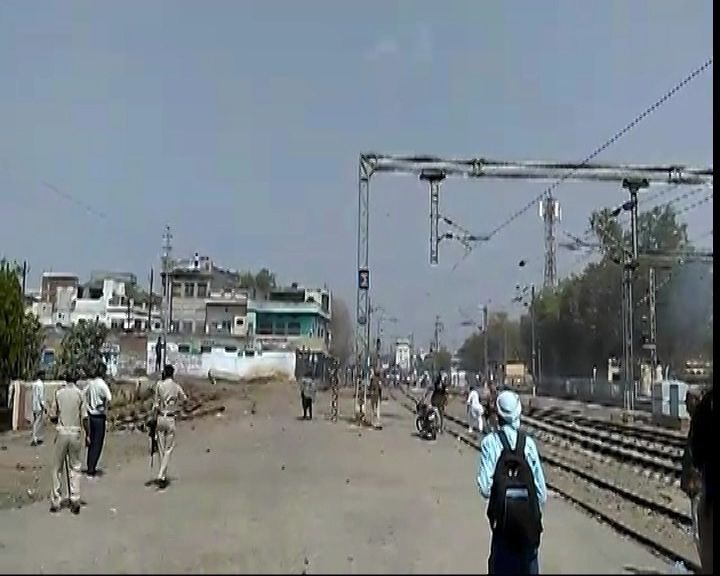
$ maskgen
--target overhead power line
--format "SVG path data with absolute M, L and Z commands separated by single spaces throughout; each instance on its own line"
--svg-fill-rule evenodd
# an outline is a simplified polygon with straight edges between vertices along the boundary
M 711 57 L 700 66 L 695 69 L 650 106 L 637 116 L 609 139 L 590 153 L 582 162 L 580 166 L 586 165 L 638 125 L 643 120 L 663 105 L 688 84 L 706 70 L 712 66 L 713 58 Z M 563 176 L 552 183 L 540 194 L 531 201 L 515 212 L 490 232 L 489 236 L 493 237 L 531 209 L 544 197 L 550 194 L 566 180 L 570 178 L 578 168 L 569 171 Z

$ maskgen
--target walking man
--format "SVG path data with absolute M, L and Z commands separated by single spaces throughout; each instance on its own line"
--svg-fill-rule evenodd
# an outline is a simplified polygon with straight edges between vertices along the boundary
M 181 404 L 187 400 L 187 396 L 181 386 L 173 380 L 174 372 L 173 366 L 166 365 L 162 373 L 162 378 L 156 385 L 153 408 L 157 423 L 156 429 L 158 448 L 160 459 L 160 467 L 157 478 L 157 486 L 162 489 L 168 486 L 167 473 L 170 458 L 175 447 L 175 441 L 176 429 L 175 418 L 181 407 Z
M 313 404 L 315 399 L 316 389 L 314 380 L 312 377 L 312 370 L 310 367 L 306 372 L 305 376 L 301 380 L 300 384 L 301 392 L 301 400 L 303 411 L 303 419 L 307 419 L 312 420 L 313 412 Z
M 159 336 L 155 345 L 155 373 L 161 373 L 163 350 L 163 345 L 162 336 Z
M 50 421 L 56 425 L 57 435 L 54 443 L 51 469 L 52 477 L 52 485 L 50 511 L 54 513 L 58 511 L 62 500 L 61 489 L 63 475 L 67 480 L 71 511 L 75 514 L 79 514 L 80 509 L 81 436 L 84 428 L 87 437 L 87 409 L 82 391 L 77 387 L 75 378 L 71 377 L 68 382 L 56 390 L 50 413 Z
M 477 427 L 478 433 L 482 435 L 483 427 L 483 411 L 478 390 L 476 384 L 472 384 L 466 403 L 468 416 L 468 432 L 472 435 L 474 427 Z
M 104 379 L 96 375 L 96 377 L 89 380 L 85 392 L 85 399 L 88 415 L 89 431 L 87 455 L 87 466 L 86 473 L 90 478 L 97 475 L 97 465 L 103 448 L 106 429 L 106 422 L 107 410 L 112 399 L 112 395 L 108 386 Z
M 32 435 L 31 446 L 40 446 L 43 442 L 43 421 L 46 410 L 44 395 L 44 389 L 43 376 L 42 372 L 38 372 L 35 379 L 31 385 L 32 415 Z
M 499 428 L 491 432 L 482 440 L 477 481 L 480 492 L 484 498 L 489 499 L 487 513 L 492 531 L 491 549 L 488 564 L 488 574 L 538 574 L 538 551 L 542 529 L 541 509 L 547 498 L 544 475 L 535 442 L 520 429 L 521 404 L 519 396 L 511 391 L 503 391 L 498 395 L 496 403 Z
M 380 376 L 376 374 L 374 374 L 371 379 L 369 389 L 372 425 L 376 428 L 381 428 L 380 413 L 382 397 L 382 388 Z

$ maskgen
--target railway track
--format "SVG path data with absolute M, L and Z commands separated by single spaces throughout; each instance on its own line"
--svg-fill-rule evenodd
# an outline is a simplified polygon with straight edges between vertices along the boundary
M 530 409 L 528 416 L 544 420 L 551 418 L 555 420 L 594 428 L 605 432 L 611 435 L 630 438 L 639 445 L 645 448 L 677 453 L 681 456 L 685 443 L 686 435 L 682 433 L 655 427 L 640 426 L 609 421 L 586 416 L 576 413 L 563 411 L 556 408 L 546 409 Z
M 598 419 L 570 414 L 555 410 L 545 410 L 531 409 L 528 415 L 523 417 L 523 423 L 539 440 L 565 449 L 584 450 L 586 455 L 596 458 L 602 457 L 607 464 L 613 461 L 620 465 L 631 468 L 634 473 L 672 485 L 679 485 L 679 480 L 682 470 L 682 458 L 684 446 L 683 437 L 679 434 L 634 427 Z
M 556 443 L 553 438 L 564 440 L 568 444 L 579 446 L 599 454 L 608 455 L 622 464 L 648 470 L 655 473 L 667 483 L 675 482 L 680 476 L 682 469 L 681 462 L 682 452 L 671 452 L 658 446 L 642 446 L 629 437 L 615 435 L 589 426 L 581 426 L 566 422 L 555 422 L 551 423 L 532 417 L 524 417 L 523 422 L 542 440 L 547 442 Z
M 611 480 L 569 463 L 561 451 L 549 449 L 546 445 L 542 452 L 543 462 L 561 473 L 587 486 L 589 493 L 594 492 L 595 500 L 600 501 L 602 497 L 620 502 L 616 509 L 600 505 L 584 495 L 582 489 L 570 489 L 557 483 L 547 482 L 549 488 L 585 511 L 601 519 L 619 532 L 635 540 L 673 562 L 681 562 L 692 571 L 699 572 L 700 568 L 695 560 L 675 547 L 658 542 L 656 533 L 633 526 L 627 520 L 622 518 L 622 508 L 631 505 L 642 507 L 649 514 L 655 515 L 676 526 L 678 530 L 686 530 L 691 523 L 689 515 L 684 511 L 650 499 L 616 483 Z M 466 420 L 450 413 L 445 413 L 445 431 L 465 444 L 479 451 L 479 441 L 466 433 Z M 389 393 L 392 398 L 409 411 L 414 413 L 416 400 L 410 393 L 399 389 L 404 399 L 397 398 L 394 390 Z M 526 422 L 530 418 L 524 417 L 522 421 Z M 586 445 L 594 446 L 592 442 Z

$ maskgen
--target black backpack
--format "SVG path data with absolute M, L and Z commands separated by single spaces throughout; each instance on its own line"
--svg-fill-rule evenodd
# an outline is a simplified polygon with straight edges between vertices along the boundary
M 541 513 L 534 482 L 533 473 L 524 455 L 525 441 L 525 434 L 519 430 L 515 450 L 511 449 L 504 431 L 499 431 L 498 436 L 503 446 L 503 450 L 496 465 L 487 513 L 492 530 L 501 535 L 511 550 L 518 551 L 539 547 L 542 530 Z

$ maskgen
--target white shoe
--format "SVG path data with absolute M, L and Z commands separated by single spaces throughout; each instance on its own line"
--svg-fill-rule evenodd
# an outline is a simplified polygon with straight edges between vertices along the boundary
M 468 428 L 468 433 L 471 434 L 472 434 L 473 430 L 473 428 L 471 427 Z

